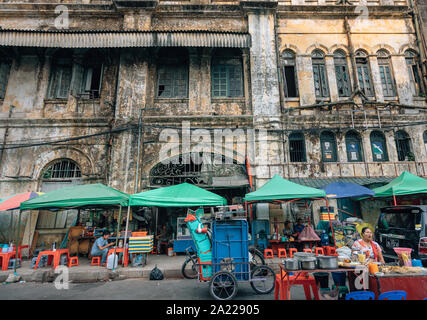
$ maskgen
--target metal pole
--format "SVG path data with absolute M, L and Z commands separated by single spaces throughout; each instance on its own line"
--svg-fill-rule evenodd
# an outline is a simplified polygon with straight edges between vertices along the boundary
M 130 214 L 130 209 L 131 207 L 129 203 L 128 205 L 127 216 L 125 232 L 124 241 L 124 256 L 126 253 L 126 242 L 127 238 L 128 226 Z M 123 258 L 123 265 L 124 267 L 124 262 L 125 260 L 123 256 Z
M 116 247 L 117 249 L 119 235 L 121 222 L 122 211 L 122 207 L 120 204 L 119 213 L 118 222 L 116 236 L 116 242 L 114 250 L 114 257 L 113 264 L 113 268 L 112 270 L 114 271 L 115 260 L 116 256 Z
M 330 217 L 328 202 L 327 197 L 325 197 L 327 210 L 328 212 L 328 218 L 331 229 L 334 242 L 334 246 L 336 249 L 336 243 L 334 234 L 334 230 L 331 222 Z
M 20 229 L 21 215 L 21 211 L 20 209 L 19 214 L 17 230 L 16 248 L 15 256 L 14 273 L 15 275 L 16 273 L 16 271 L 18 259 L 18 253 L 19 243 Z M 3 262 L 4 264 L 4 261 Z
M 397 196 L 393 195 L 394 206 L 397 206 L 396 197 Z

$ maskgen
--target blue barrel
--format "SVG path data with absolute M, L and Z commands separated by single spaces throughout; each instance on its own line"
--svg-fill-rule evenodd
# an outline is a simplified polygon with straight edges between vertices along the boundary
M 212 228 L 212 262 L 215 264 L 227 261 L 231 261 L 233 264 L 233 269 L 230 271 L 235 275 L 237 280 L 249 280 L 249 252 L 248 229 L 248 224 L 246 220 L 232 220 L 230 221 L 214 221 Z M 215 272 L 221 271 L 219 265 L 215 265 Z
M 331 272 L 332 276 L 334 282 L 337 287 L 342 286 L 346 286 L 346 277 L 347 275 L 345 271 L 333 271 L 335 272 Z

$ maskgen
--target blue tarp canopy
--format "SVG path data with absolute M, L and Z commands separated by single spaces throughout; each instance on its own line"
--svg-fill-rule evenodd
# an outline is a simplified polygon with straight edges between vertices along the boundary
M 325 192 L 327 197 L 331 199 L 347 198 L 360 197 L 369 197 L 374 196 L 375 192 L 367 188 L 354 183 L 336 182 L 337 183 L 332 183 L 322 187 Z

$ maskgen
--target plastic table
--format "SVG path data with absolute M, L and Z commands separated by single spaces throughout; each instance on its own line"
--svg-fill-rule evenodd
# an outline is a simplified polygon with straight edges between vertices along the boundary
M 53 265 L 54 271 L 58 265 L 59 267 L 60 262 L 60 258 L 62 254 L 67 254 L 67 258 L 68 262 L 70 258 L 68 249 L 56 249 L 55 251 L 52 250 L 48 250 L 40 252 L 37 259 L 34 269 L 35 271 L 37 268 L 40 260 L 42 256 L 46 255 L 48 256 L 48 260 L 47 265 L 51 265 L 53 260 Z

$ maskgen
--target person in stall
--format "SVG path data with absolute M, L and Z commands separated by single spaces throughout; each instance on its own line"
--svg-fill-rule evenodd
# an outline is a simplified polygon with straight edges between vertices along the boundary
M 170 239 L 170 233 L 166 225 L 163 225 L 161 230 L 160 230 L 158 235 L 156 236 L 157 242 L 157 253 L 161 253 L 162 251 L 161 252 L 162 247 L 166 246 L 166 250 L 167 250 L 167 246 Z
M 297 221 L 297 223 L 294 227 L 295 233 L 296 231 L 296 236 L 298 237 L 300 233 L 304 230 L 305 226 L 304 227 L 303 221 L 300 217 Z
M 92 257 L 97 256 L 101 256 L 101 264 L 104 264 L 106 261 L 109 249 L 108 248 L 114 245 L 114 242 L 108 243 L 108 239 L 111 235 L 109 231 L 105 230 L 104 229 L 102 237 L 99 237 L 94 243 L 91 250 L 91 255 Z
M 284 226 L 283 232 L 284 236 L 290 238 L 291 236 L 295 238 L 297 235 L 297 233 L 295 232 L 293 227 L 290 221 L 288 219 L 285 223 L 285 228 Z
M 373 233 L 369 227 L 364 227 L 361 231 L 361 235 L 362 239 L 357 240 L 353 243 L 352 248 L 353 251 L 358 251 L 366 255 L 368 260 L 376 262 L 385 263 L 382 253 L 381 249 L 378 243 L 372 240 L 373 238 Z

